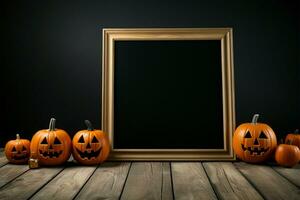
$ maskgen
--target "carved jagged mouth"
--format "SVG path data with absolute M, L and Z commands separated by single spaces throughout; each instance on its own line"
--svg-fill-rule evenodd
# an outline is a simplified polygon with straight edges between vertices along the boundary
M 20 160 L 27 159 L 27 154 L 24 155 L 24 154 L 20 155 L 16 155 L 12 157 L 14 160 Z
M 43 157 L 50 158 L 55 158 L 59 157 L 62 153 L 63 151 L 62 150 L 54 152 L 52 151 L 44 151 L 44 152 L 41 150 L 39 150 L 39 152 Z
M 242 143 L 242 149 L 245 151 L 249 151 L 250 153 L 250 155 L 262 155 L 270 149 L 268 148 L 264 149 L 266 148 L 256 147 L 250 147 L 246 148 Z
M 102 149 L 101 147 L 98 151 L 97 149 L 97 151 L 91 150 L 91 152 L 85 151 L 84 152 L 80 151 L 77 147 L 76 149 L 78 153 L 82 159 L 87 159 L 85 158 L 89 159 L 98 157 Z

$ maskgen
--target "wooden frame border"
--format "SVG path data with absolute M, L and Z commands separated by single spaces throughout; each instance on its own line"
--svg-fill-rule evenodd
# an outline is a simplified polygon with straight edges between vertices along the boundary
M 233 55 L 232 28 L 151 28 L 125 29 L 111 28 L 109 29 L 103 29 L 102 70 L 102 130 L 108 134 L 111 145 L 111 152 L 109 160 L 130 160 L 134 161 L 141 160 L 213 160 L 235 160 L 235 155 L 232 146 L 232 137 L 235 127 L 234 77 L 233 60 Z M 114 87 L 114 42 L 118 40 L 128 41 L 149 40 L 221 40 L 222 78 L 223 113 L 224 146 L 224 149 L 115 149 L 114 146 Z

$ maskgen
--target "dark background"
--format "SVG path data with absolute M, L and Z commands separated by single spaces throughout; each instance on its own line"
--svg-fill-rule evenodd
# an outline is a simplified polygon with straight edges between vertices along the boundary
M 191 41 L 182 40 L 180 41 L 115 41 L 115 76 L 114 87 L 115 91 L 114 102 L 114 148 L 119 149 L 224 149 L 222 94 L 221 40 L 205 40 Z
M 47 128 L 50 117 L 57 117 L 57 127 L 67 130 L 72 136 L 77 130 L 84 128 L 83 119 L 89 119 L 93 122 L 95 127 L 100 128 L 101 116 L 101 78 L 102 28 L 119 27 L 233 27 L 236 106 L 236 118 L 237 124 L 250 120 L 253 113 L 261 113 L 261 120 L 271 125 L 279 137 L 300 126 L 300 94 L 300 49 L 299 1 L 286 0 L 250 1 L 223 1 L 219 0 L 199 1 L 139 1 L 85 1 L 75 2 L 49 1 L 23 2 L 9 1 L 1 4 L 1 60 L 0 83 L 1 92 L 0 117 L 0 145 L 3 146 L 8 139 L 12 139 L 16 133 L 21 133 L 25 137 L 30 138 L 38 129 Z

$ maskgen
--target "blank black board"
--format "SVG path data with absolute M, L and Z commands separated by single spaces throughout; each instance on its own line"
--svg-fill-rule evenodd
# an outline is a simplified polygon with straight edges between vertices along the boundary
M 222 81 L 221 60 L 221 40 L 183 40 L 151 41 L 115 41 L 115 45 L 114 104 L 114 149 L 224 149 L 223 130 Z

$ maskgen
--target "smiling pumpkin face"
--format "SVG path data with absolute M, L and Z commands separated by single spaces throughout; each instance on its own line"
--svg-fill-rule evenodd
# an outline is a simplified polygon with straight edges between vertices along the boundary
M 249 155 L 254 155 L 261 156 L 269 152 L 270 148 L 270 141 L 268 138 L 267 134 L 262 130 L 261 131 L 257 130 L 252 130 L 251 132 L 248 128 L 248 131 L 245 133 L 243 141 L 241 145 L 243 151 Z
M 56 133 L 50 132 L 52 133 L 44 134 L 44 135 L 40 137 L 40 141 L 39 143 L 38 150 L 39 156 L 45 159 L 53 159 L 60 158 L 60 157 L 66 149 L 63 147 L 67 144 L 63 144 L 63 142 Z
M 41 130 L 39 131 L 33 136 L 31 144 L 31 153 L 32 157 L 37 158 L 40 165 L 58 165 L 62 164 L 67 161 L 70 156 L 71 152 L 71 140 L 69 136 L 64 130 L 58 129 L 55 128 L 55 120 L 53 117 L 50 122 L 49 129 Z
M 12 140 L 7 143 L 5 147 L 5 152 L 6 156 L 10 163 L 19 164 L 23 164 L 27 163 L 28 160 L 30 155 L 30 144 L 29 140 L 24 139 L 20 139 L 20 137 L 18 133 L 16 139 L 17 140 Z
M 74 157 L 79 163 L 87 165 L 93 165 L 98 164 L 102 162 L 107 159 L 109 152 L 110 149 L 108 139 L 104 132 L 100 130 L 94 130 L 91 124 L 87 119 L 85 122 L 88 128 L 87 130 L 83 130 L 76 133 L 74 137 L 72 142 L 73 146 L 72 152 Z
M 99 135 L 94 133 L 88 132 L 83 132 L 80 136 L 75 147 L 76 152 L 77 152 L 81 159 L 86 159 L 88 160 L 95 159 L 101 155 L 102 145 L 102 143 L 98 137 L 99 137 Z
M 252 123 L 246 123 L 239 126 L 236 130 L 234 134 L 233 143 L 233 147 L 235 152 L 239 158 L 247 162 L 256 163 L 262 162 L 268 159 L 272 154 L 276 148 L 277 144 L 276 136 L 272 129 L 266 124 L 261 123 L 257 123 L 258 114 L 253 117 Z

